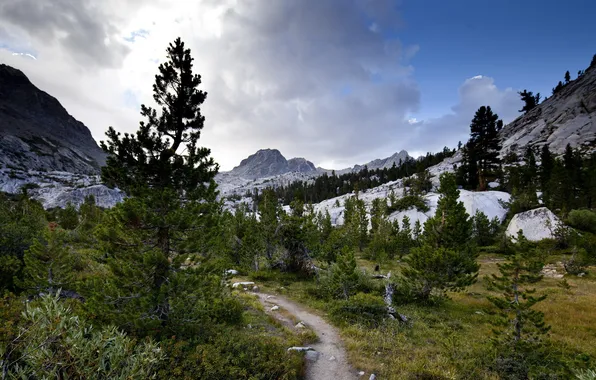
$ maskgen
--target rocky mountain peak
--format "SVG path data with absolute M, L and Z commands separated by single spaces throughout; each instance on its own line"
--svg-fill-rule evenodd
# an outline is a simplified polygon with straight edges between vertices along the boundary
M 240 165 L 231 170 L 228 174 L 248 179 L 262 178 L 284 174 L 290 172 L 299 172 L 303 173 L 317 170 L 312 163 L 303 158 L 295 158 L 288 160 L 283 156 L 279 150 L 275 149 L 261 149 L 240 162 Z
M 83 124 L 72 117 L 56 99 L 35 86 L 22 71 L 0 63 L 0 162 L 3 166 L 33 170 L 66 171 L 75 173 L 96 174 L 105 162 L 105 155 L 94 140 L 88 128 Z

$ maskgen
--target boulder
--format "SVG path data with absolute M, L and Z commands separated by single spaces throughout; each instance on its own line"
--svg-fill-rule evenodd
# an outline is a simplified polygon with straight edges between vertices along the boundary
M 255 285 L 255 283 L 253 282 L 237 282 L 232 285 L 232 288 L 236 288 L 241 287 L 246 288 L 247 286 L 251 286 L 251 287 Z
M 519 230 L 521 230 L 528 241 L 541 241 L 539 240 L 554 238 L 554 232 L 559 224 L 561 223 L 560 219 L 548 209 L 545 207 L 541 207 L 536 209 L 520 213 L 515 215 L 510 222 L 506 231 L 506 235 L 514 239 L 517 235 Z
M 293 351 L 303 352 L 306 351 L 315 351 L 312 347 L 308 346 L 294 346 L 287 349 L 288 352 Z

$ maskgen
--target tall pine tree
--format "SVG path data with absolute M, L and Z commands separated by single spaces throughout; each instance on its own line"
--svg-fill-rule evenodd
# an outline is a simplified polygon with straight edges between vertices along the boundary
M 202 77 L 193 73 L 193 58 L 179 37 L 167 49 L 167 59 L 159 67 L 153 87 L 153 98 L 160 110 L 141 105 L 141 115 L 144 119 L 135 134 L 121 134 L 110 127 L 106 133 L 108 140 L 100 144 L 108 154 L 107 165 L 102 168 L 102 179 L 105 183 L 122 189 L 129 197 L 111 211 L 100 232 L 113 274 L 114 283 L 108 286 L 104 301 L 109 305 L 124 309 L 135 315 L 137 322 L 145 322 L 154 327 L 167 327 L 171 319 L 187 319 L 179 313 L 187 311 L 191 314 L 198 309 L 201 297 L 192 297 L 193 291 L 183 292 L 184 286 L 199 287 L 197 283 L 207 278 L 193 278 L 194 270 L 179 271 L 180 266 L 193 252 L 189 238 L 195 233 L 206 230 L 205 223 L 210 220 L 208 216 L 217 210 L 215 176 L 219 167 L 210 156 L 210 149 L 197 145 L 205 120 L 200 108 L 208 94 L 198 89 Z M 172 307 L 173 300 L 184 293 L 186 308 Z M 182 297 L 175 300 L 182 303 Z
M 469 156 L 473 156 L 478 170 L 478 190 L 486 190 L 489 179 L 497 177 L 500 162 L 499 155 L 501 148 L 498 132 L 502 129 L 503 123 L 489 106 L 482 106 L 476 112 L 470 126 L 471 134 L 468 144 L 468 148 L 471 152 Z

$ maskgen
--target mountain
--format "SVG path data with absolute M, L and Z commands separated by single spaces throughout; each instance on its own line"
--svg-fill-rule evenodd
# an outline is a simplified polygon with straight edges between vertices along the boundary
M 567 144 L 574 148 L 592 149 L 596 144 L 596 66 L 593 65 L 587 69 L 583 75 L 567 84 L 559 91 L 526 114 L 521 116 L 504 127 L 501 133 L 503 147 L 502 152 L 503 157 L 510 151 L 521 155 L 527 146 L 540 146 L 548 144 L 551 151 L 557 154 L 562 154 Z
M 316 168 L 312 163 L 303 158 L 295 158 L 288 160 L 276 149 L 261 149 L 256 152 L 245 159 L 241 161 L 240 165 L 233 169 L 227 174 L 247 179 L 255 179 L 280 175 L 291 172 L 299 172 L 301 173 L 316 172 Z
M 56 99 L 38 88 L 19 70 L 0 63 L 0 163 L 4 167 L 46 171 L 62 171 L 83 174 L 97 174 L 100 168 L 105 162 L 105 155 L 93 138 L 88 128 L 82 123 L 73 118 Z
M 392 156 L 382 159 L 376 159 L 367 163 L 363 165 L 356 165 L 348 171 L 356 172 L 362 170 L 366 166 L 369 170 L 373 170 L 386 168 L 390 168 L 394 165 L 399 166 L 403 162 L 410 157 L 407 151 L 402 150 L 399 152 L 395 152 Z

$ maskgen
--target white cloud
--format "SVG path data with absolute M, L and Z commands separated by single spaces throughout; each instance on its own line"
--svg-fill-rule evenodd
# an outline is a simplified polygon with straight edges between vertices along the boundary
M 474 114 L 480 106 L 486 105 L 490 106 L 506 124 L 519 116 L 518 110 L 523 106 L 519 96 L 515 90 L 511 88 L 500 89 L 495 85 L 493 77 L 478 75 L 465 80 L 458 90 L 459 98 L 458 103 L 452 107 L 452 112 L 441 117 L 418 122 L 414 131 L 407 142 L 409 149 L 413 150 L 434 152 L 440 150 L 445 146 L 453 148 L 460 141 L 464 142 L 468 140 L 470 131 L 469 127 Z
M 519 109 L 516 92 L 497 89 L 489 77 L 471 78 L 460 89 L 460 103 L 453 108 L 453 113 L 437 120 L 419 121 L 408 116 L 417 111 L 420 93 L 412 77 L 413 68 L 408 63 L 420 49 L 417 45 L 403 45 L 398 39 L 388 40 L 374 30 L 393 31 L 402 23 L 391 1 L 331 0 L 308 2 L 300 0 L 271 1 L 261 0 L 206 0 L 199 2 L 155 0 L 103 1 L 82 0 L 76 7 L 69 0 L 5 0 L 0 8 L 0 44 L 0 60 L 24 71 L 37 86 L 59 99 L 68 111 L 88 126 L 97 140 L 102 140 L 108 125 L 125 132 L 135 131 L 139 121 L 138 104 L 152 102 L 151 85 L 159 62 L 163 61 L 167 44 L 179 35 L 192 50 L 196 72 L 202 75 L 202 88 L 209 93 L 203 108 L 206 118 L 201 143 L 211 148 L 214 156 L 224 169 L 230 169 L 259 148 L 278 148 L 286 157 L 304 156 L 318 165 L 340 168 L 386 156 L 402 149 L 421 151 L 442 149 L 443 145 L 454 145 L 466 132 L 475 107 L 487 103 L 507 119 L 512 103 Z M 11 54 L 24 51 L 37 56 L 37 61 Z

